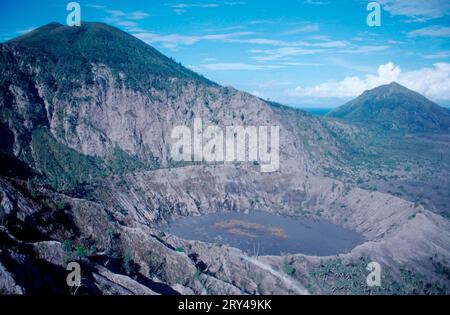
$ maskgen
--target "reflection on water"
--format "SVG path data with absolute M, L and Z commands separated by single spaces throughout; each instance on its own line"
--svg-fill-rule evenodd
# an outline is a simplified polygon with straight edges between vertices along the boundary
M 224 244 L 241 249 L 253 255 L 273 255 L 301 253 L 309 255 L 325 256 L 348 252 L 356 246 L 362 243 L 364 239 L 360 234 L 335 225 L 327 221 L 304 218 L 292 218 L 260 212 L 252 212 L 248 214 L 232 212 L 226 212 L 194 217 L 187 217 L 176 219 L 162 229 L 166 232 L 188 240 L 195 240 L 213 243 Z

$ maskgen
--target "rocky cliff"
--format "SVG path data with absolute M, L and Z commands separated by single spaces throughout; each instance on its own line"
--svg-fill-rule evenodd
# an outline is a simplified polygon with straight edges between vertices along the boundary
M 52 23 L 0 46 L 0 128 L 1 136 L 0 220 L 0 292 L 14 294 L 50 292 L 61 294 L 202 294 L 413 293 L 446 293 L 449 282 L 448 272 L 450 229 L 448 220 L 429 211 L 425 205 L 367 187 L 358 187 L 360 176 L 379 174 L 374 165 L 389 173 L 385 165 L 391 163 L 391 157 L 368 146 L 371 133 L 363 128 L 328 119 L 315 118 L 301 111 L 265 101 L 232 88 L 222 87 L 192 72 L 130 35 L 102 23 L 83 23 L 81 27 L 68 27 Z M 251 211 L 255 210 L 297 216 L 322 217 L 363 234 L 368 241 L 345 255 L 324 258 L 290 255 L 279 257 L 259 257 L 225 246 L 182 240 L 158 231 L 159 224 L 177 216 L 198 215 L 220 211 Z M 170 131 L 177 125 L 191 126 L 195 117 L 221 127 L 233 125 L 280 125 L 280 171 L 266 175 L 253 163 L 218 164 L 192 163 L 175 163 L 170 156 Z M 369 260 L 382 262 L 388 271 L 383 288 L 367 289 L 365 283 L 365 264 Z M 67 262 L 76 260 L 83 266 L 83 286 L 76 291 L 65 284 Z M 341 285 L 335 287 L 324 281 L 328 276 Z M 286 273 L 283 269 L 288 264 L 296 273 Z M 422 167 L 413 170 L 422 174 Z

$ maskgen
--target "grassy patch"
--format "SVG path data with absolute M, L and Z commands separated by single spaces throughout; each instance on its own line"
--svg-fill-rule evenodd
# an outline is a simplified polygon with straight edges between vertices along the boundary
M 46 183 L 61 190 L 73 188 L 78 184 L 82 183 L 94 177 L 99 177 L 102 173 L 103 167 L 100 159 L 83 155 L 72 149 L 56 141 L 49 133 L 46 129 L 41 128 L 33 131 L 31 144 L 33 151 L 35 160 L 37 165 L 45 174 L 47 178 Z
M 392 271 L 385 268 L 382 269 L 381 287 L 368 287 L 366 280 L 369 273 L 366 268 L 371 259 L 363 257 L 358 260 L 354 260 L 349 262 L 345 262 L 338 258 L 323 261 L 311 269 L 310 274 L 309 283 L 310 287 L 314 287 L 314 284 L 318 285 L 323 293 L 328 294 L 376 295 L 443 295 L 447 293 L 447 288 L 439 284 L 428 281 L 424 276 L 414 273 L 407 269 L 401 269 L 398 276 L 394 277 Z

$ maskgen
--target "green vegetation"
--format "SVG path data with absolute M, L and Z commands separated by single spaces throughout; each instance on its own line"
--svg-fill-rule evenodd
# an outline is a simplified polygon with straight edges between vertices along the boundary
M 314 288 L 313 284 L 317 284 L 322 292 L 326 294 L 341 294 L 364 295 L 368 294 L 373 295 L 421 295 L 423 294 L 428 295 L 445 294 L 447 289 L 438 283 L 429 282 L 424 276 L 413 273 L 406 269 L 400 269 L 400 276 L 394 277 L 390 270 L 383 268 L 381 283 L 381 287 L 371 287 L 367 286 L 366 280 L 368 273 L 366 269 L 367 265 L 371 260 L 363 257 L 361 259 L 348 262 L 344 262 L 340 258 L 325 260 L 311 269 L 309 275 L 310 288 Z
M 75 251 L 76 255 L 80 258 L 86 257 L 87 255 L 87 251 L 86 247 L 82 244 L 80 244 L 75 247 Z
M 148 274 L 150 278 L 157 277 L 164 278 L 165 276 L 164 271 L 165 273 L 164 267 L 166 264 L 166 258 L 161 256 L 154 253 L 150 252 L 146 253 L 146 259 L 148 262 Z
M 64 240 L 62 244 L 62 249 L 66 252 L 71 252 L 73 249 L 73 241 L 71 240 Z
M 197 268 L 194 274 L 194 278 L 197 280 L 201 280 L 200 279 L 202 273 L 201 270 Z
M 159 277 L 163 271 L 164 262 L 163 264 L 162 262 L 158 264 L 153 263 L 149 263 L 148 267 L 149 269 L 149 273 L 148 273 L 151 278 L 155 277 Z
M 295 269 L 291 264 L 286 261 L 283 264 L 283 270 L 286 274 L 291 276 L 295 273 Z
M 46 183 L 61 190 L 72 188 L 78 184 L 83 182 L 91 178 L 100 176 L 102 172 L 102 163 L 99 159 L 83 155 L 72 149 L 58 142 L 51 136 L 47 130 L 41 128 L 33 131 L 31 144 L 36 162 L 39 167 L 47 176 Z
M 132 36 L 115 28 L 99 23 L 83 23 L 80 27 L 68 28 L 56 23 L 51 23 L 13 41 L 23 46 L 33 48 L 29 57 L 41 59 L 45 66 L 38 75 L 48 84 L 64 96 L 69 97 L 72 90 L 80 86 L 80 81 L 93 85 L 92 64 L 105 64 L 110 68 L 117 85 L 123 80 L 127 87 L 137 90 L 147 91 L 152 88 L 174 90 L 173 85 L 177 85 L 166 78 L 176 77 L 184 81 L 192 80 L 211 85 L 213 83 L 163 55 L 153 48 Z M 47 57 L 44 59 L 40 52 L 44 52 Z M 122 72 L 126 76 L 120 76 Z
M 308 216 L 309 214 L 310 213 L 306 210 L 302 209 L 296 209 L 294 212 L 299 215 L 302 216 Z
M 130 155 L 118 147 L 115 147 L 110 157 L 105 162 L 98 158 L 84 155 L 56 141 L 45 128 L 40 128 L 33 131 L 32 141 L 31 145 L 33 150 L 35 159 L 38 166 L 46 175 L 45 183 L 61 191 L 73 189 L 78 185 L 93 179 L 94 178 L 100 178 L 112 174 L 124 174 L 134 172 L 140 170 L 151 170 L 159 168 L 159 161 L 155 158 L 151 157 L 147 163 L 142 162 L 138 157 Z M 62 208 L 62 204 L 57 206 Z
M 71 240 L 73 239 L 67 239 L 62 242 L 61 246 L 64 252 L 64 256 L 65 260 L 69 261 L 83 258 L 87 257 L 92 254 L 94 254 L 97 250 L 96 246 L 93 240 L 81 239 Z
M 119 174 L 133 173 L 139 170 L 150 169 L 159 169 L 159 163 L 157 159 L 152 157 L 149 163 L 145 163 L 140 160 L 137 156 L 133 156 L 129 154 L 120 148 L 116 146 L 113 150 L 111 155 L 107 161 L 109 168 L 112 173 Z
M 175 251 L 180 253 L 184 253 L 185 251 L 183 247 L 177 247 L 175 250 Z
M 57 206 L 58 208 L 58 210 L 65 210 L 67 206 L 65 202 L 64 201 L 60 201 Z
M 130 255 L 126 254 L 123 258 L 123 265 L 125 272 L 129 275 L 132 271 L 132 259 Z
M 202 277 L 203 273 L 202 272 L 199 268 L 197 268 L 194 274 L 194 279 L 199 282 L 205 291 L 208 291 L 207 280 L 207 278 L 206 277 Z
M 106 213 L 106 216 L 109 222 L 115 222 L 116 220 L 115 216 L 110 212 L 108 210 Z
M 437 261 L 439 262 L 434 262 L 433 264 L 435 268 L 437 274 L 443 275 L 447 280 L 450 280 L 450 267 L 447 265 L 442 264 L 444 263 Z

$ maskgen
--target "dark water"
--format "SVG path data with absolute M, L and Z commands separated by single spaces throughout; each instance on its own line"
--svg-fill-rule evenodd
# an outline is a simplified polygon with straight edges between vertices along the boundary
M 254 255 L 259 247 L 259 255 L 267 255 L 294 254 L 301 253 L 309 255 L 325 256 L 348 252 L 358 245 L 363 243 L 364 239 L 360 234 L 343 228 L 326 221 L 304 218 L 294 218 L 268 214 L 261 212 L 252 212 L 248 214 L 230 212 L 232 213 L 219 213 L 197 217 L 186 217 L 174 220 L 167 226 L 163 227 L 164 231 L 187 240 L 195 240 L 212 243 L 224 244 L 237 248 Z
M 314 108 L 303 108 L 301 109 L 315 116 L 324 116 L 333 109 Z

